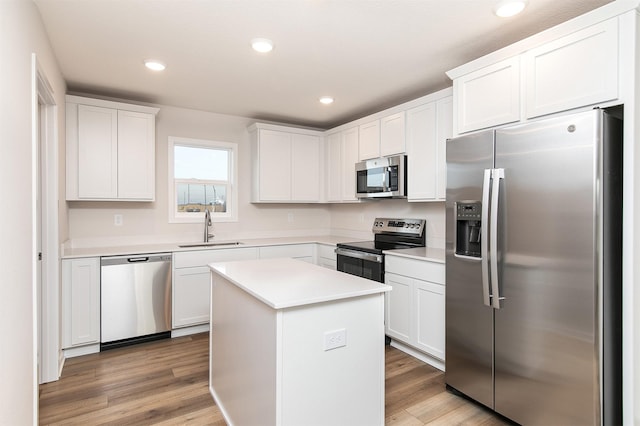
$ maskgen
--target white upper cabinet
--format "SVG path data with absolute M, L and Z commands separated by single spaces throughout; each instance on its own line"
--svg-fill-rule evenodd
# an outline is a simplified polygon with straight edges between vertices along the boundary
M 525 118 L 531 118 L 556 112 L 615 99 L 618 97 L 618 21 L 613 19 L 571 34 L 527 52 L 523 56 L 526 107 Z
M 327 202 L 338 202 L 342 200 L 342 182 L 343 178 L 342 153 L 342 133 L 340 132 L 327 135 Z
M 630 3 L 615 2 L 534 35 L 447 72 L 448 76 L 453 79 L 454 95 L 454 135 L 576 109 L 613 106 L 622 103 L 630 91 L 626 89 L 633 78 L 629 73 L 629 59 L 634 57 L 636 48 L 634 43 L 637 12 Z
M 257 123 L 250 128 L 252 149 L 253 180 L 252 185 L 252 202 L 321 202 L 321 190 L 322 140 L 319 132 Z
M 153 115 L 145 113 L 118 110 L 118 153 L 117 157 L 118 171 L 118 198 L 133 199 L 152 199 L 155 191 L 155 119 Z
M 357 201 L 356 194 L 356 184 L 355 165 L 358 161 L 359 130 L 357 126 L 342 132 L 342 195 L 341 197 L 342 201 Z
M 436 121 L 437 125 L 436 148 L 436 200 L 446 201 L 446 146 L 447 140 L 453 136 L 453 97 L 449 96 L 438 101 L 436 105 L 437 114 Z
M 317 202 L 321 200 L 321 139 L 319 136 L 292 134 L 292 155 L 291 159 L 292 163 L 292 200 L 300 201 Z
M 359 159 L 361 161 L 375 158 L 405 153 L 405 112 L 402 111 L 359 125 Z
M 405 143 L 405 112 L 403 111 L 381 118 L 380 123 L 380 156 L 387 156 L 399 154 L 404 154 L 406 150 Z
M 355 126 L 345 130 L 333 133 L 327 134 L 327 159 L 326 163 L 327 187 L 326 201 L 331 202 L 349 202 L 358 201 L 355 195 L 356 188 L 355 181 L 355 165 L 359 160 L 358 154 L 359 150 L 359 127 Z
M 407 147 L 408 201 L 425 200 L 436 200 L 436 160 L 437 144 L 436 102 L 432 102 L 410 109 L 407 113 Z
M 364 160 L 380 157 L 380 120 L 376 120 L 359 125 L 359 160 L 363 161 Z
M 117 198 L 118 194 L 118 165 L 117 161 L 118 155 L 118 111 L 114 109 L 83 105 L 77 105 L 78 128 L 78 136 L 77 143 L 78 153 L 77 172 L 78 198 L 86 199 L 97 198 Z
M 135 201 L 153 201 L 155 197 L 155 116 L 160 109 L 72 96 L 67 96 L 66 112 L 67 152 L 66 200 Z
M 517 121 L 520 119 L 520 57 L 516 56 L 470 73 L 454 80 L 453 86 L 458 132 L 462 133 Z
M 406 132 L 408 168 L 408 201 L 444 201 L 446 189 L 446 140 L 451 137 L 453 128 L 452 120 L 453 108 L 451 95 L 441 99 L 411 109 L 406 112 Z

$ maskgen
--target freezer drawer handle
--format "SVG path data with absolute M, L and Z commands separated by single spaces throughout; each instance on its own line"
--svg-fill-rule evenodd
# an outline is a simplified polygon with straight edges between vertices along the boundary
M 501 309 L 500 302 L 504 298 L 500 296 L 500 289 L 498 271 L 498 261 L 497 257 L 498 249 L 498 214 L 500 186 L 500 181 L 504 179 L 504 169 L 493 169 L 492 172 L 491 207 L 490 214 L 491 214 L 490 223 L 490 243 L 491 257 L 490 261 L 491 277 L 491 286 L 493 294 L 492 301 L 492 306 L 496 309 Z

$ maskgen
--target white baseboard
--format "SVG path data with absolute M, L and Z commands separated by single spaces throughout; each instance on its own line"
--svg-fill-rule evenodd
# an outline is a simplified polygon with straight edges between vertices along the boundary
M 441 360 L 424 353 L 412 347 L 392 339 L 391 346 L 416 358 L 444 372 L 445 370 L 445 363 Z
M 175 329 L 171 331 L 171 338 L 173 338 L 185 336 L 200 333 L 209 331 L 209 324 L 202 324 L 194 326 Z
M 95 344 L 77 347 L 68 348 L 63 350 L 63 354 L 64 358 L 71 358 L 100 352 L 100 343 Z

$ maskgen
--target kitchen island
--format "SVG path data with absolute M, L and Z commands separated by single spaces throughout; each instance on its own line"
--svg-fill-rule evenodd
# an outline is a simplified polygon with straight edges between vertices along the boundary
M 384 293 L 390 290 L 389 286 L 296 260 L 281 258 L 218 263 L 210 264 L 211 272 L 210 391 L 229 425 L 326 425 L 331 424 L 384 425 Z

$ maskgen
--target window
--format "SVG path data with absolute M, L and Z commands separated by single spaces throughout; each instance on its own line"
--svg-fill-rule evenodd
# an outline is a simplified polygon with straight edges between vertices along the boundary
M 236 182 L 237 144 L 231 143 L 175 137 L 169 137 L 169 222 L 176 223 L 202 222 L 205 209 L 210 210 L 213 221 L 237 221 L 237 187 Z

